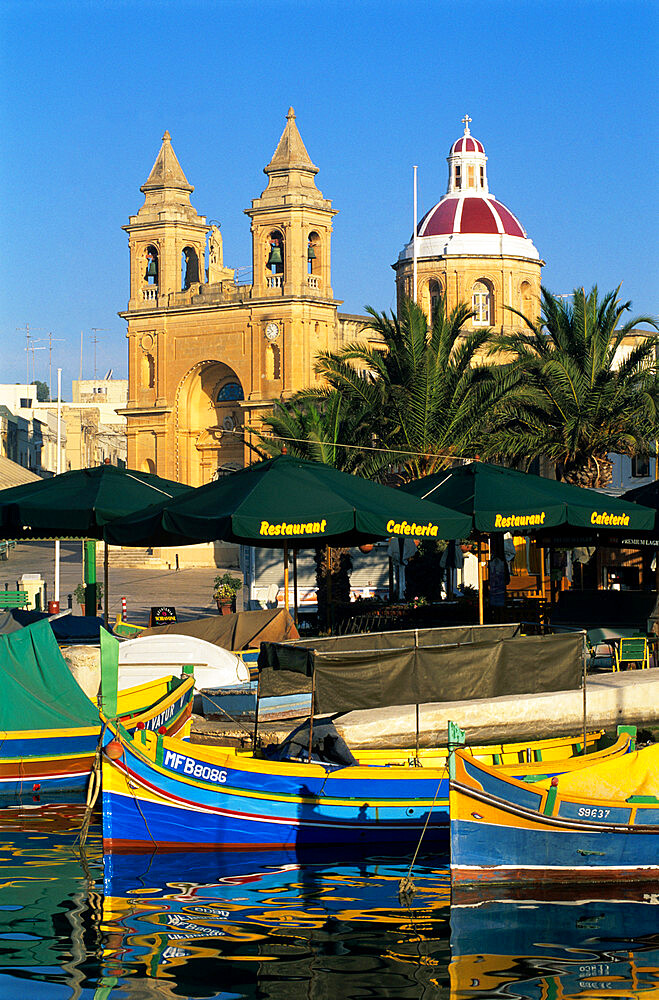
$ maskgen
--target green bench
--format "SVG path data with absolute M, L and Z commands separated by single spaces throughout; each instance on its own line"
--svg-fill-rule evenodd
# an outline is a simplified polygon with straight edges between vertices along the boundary
M 26 608 L 29 604 L 27 592 L 18 590 L 9 590 L 5 591 L 0 591 L 0 609 Z

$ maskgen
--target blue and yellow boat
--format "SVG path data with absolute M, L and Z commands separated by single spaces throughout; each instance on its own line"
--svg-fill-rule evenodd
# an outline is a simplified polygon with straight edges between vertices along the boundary
M 320 718 L 351 710 L 462 699 L 517 694 L 537 690 L 557 690 L 578 684 L 582 669 L 583 635 L 515 638 L 515 625 L 485 636 L 452 629 L 451 643 L 431 630 L 400 634 L 396 640 L 385 634 L 347 637 L 347 648 L 338 648 L 340 640 L 313 640 L 308 644 L 262 643 L 258 662 L 260 696 L 310 692 L 311 713 L 308 736 L 289 739 L 276 758 L 219 747 L 192 745 L 147 731 L 131 735 L 111 723 L 105 736 L 113 751 L 102 759 L 104 846 L 106 852 L 161 849 L 174 850 L 301 849 L 310 846 L 369 844 L 406 851 L 423 841 L 424 851 L 445 840 L 448 832 L 448 750 L 375 753 L 355 759 L 345 746 L 339 748 L 336 731 L 319 735 Z M 511 764 L 517 777 L 529 771 L 538 779 L 583 764 L 569 755 L 584 748 L 568 737 L 549 772 L 543 743 L 516 744 L 512 752 L 501 746 L 473 748 L 469 752 L 492 763 Z M 625 754 L 630 748 L 627 736 L 613 752 Z M 474 681 L 475 669 L 480 669 L 478 685 Z
M 0 636 L 0 682 L 4 691 L 0 703 L 0 804 L 28 795 L 37 800 L 55 795 L 80 795 L 84 792 L 100 742 L 102 727 L 98 708 L 77 684 L 63 658 L 48 622 L 42 621 L 11 634 Z M 189 732 L 194 691 L 194 677 L 167 677 L 120 692 L 117 696 L 117 714 L 126 731 L 156 730 L 183 737 Z
M 451 875 L 454 886 L 464 886 L 514 882 L 521 879 L 538 882 L 573 880 L 647 880 L 659 877 L 659 745 L 652 745 L 624 756 L 602 761 L 529 784 L 469 756 L 462 750 L 456 751 L 450 787 Z
M 104 755 L 102 768 L 104 852 L 162 850 L 300 850 L 307 847 L 370 844 L 406 851 L 423 837 L 424 851 L 446 841 L 448 830 L 448 751 L 428 751 L 419 759 L 413 751 L 367 752 L 349 766 L 329 762 L 267 759 L 232 748 L 188 744 L 150 731 L 136 732 L 132 738 L 122 727 L 109 725 L 106 739 L 113 743 L 113 756 Z M 544 748 L 550 757 L 560 752 L 561 741 L 555 739 L 536 743 L 471 748 L 469 753 L 489 760 L 510 759 L 509 772 L 542 777 L 570 768 L 582 768 L 589 757 L 568 757 L 574 742 L 562 740 L 563 759 L 526 763 Z M 613 747 L 592 756 L 627 754 L 631 736 L 624 734 Z

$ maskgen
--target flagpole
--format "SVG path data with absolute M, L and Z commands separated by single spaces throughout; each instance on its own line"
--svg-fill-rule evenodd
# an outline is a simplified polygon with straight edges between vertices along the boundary
M 413 165 L 413 170 L 413 251 L 413 301 L 417 303 L 417 220 L 418 216 L 417 209 L 417 165 Z
M 60 475 L 61 469 L 61 376 L 62 368 L 57 368 L 57 441 L 56 464 L 56 474 Z M 60 598 L 60 539 L 55 540 L 55 577 L 54 598 L 55 602 L 59 602 Z

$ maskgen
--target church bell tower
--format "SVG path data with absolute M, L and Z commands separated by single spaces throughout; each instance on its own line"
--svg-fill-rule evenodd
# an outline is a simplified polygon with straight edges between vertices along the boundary
M 331 274 L 331 249 L 332 219 L 337 213 L 316 187 L 315 179 L 318 169 L 311 161 L 297 127 L 294 109 L 290 106 L 287 116 L 287 123 L 270 163 L 263 169 L 269 181 L 267 187 L 246 212 L 252 221 L 253 255 L 253 297 L 310 297 L 332 301 Z
M 190 196 L 194 189 L 187 181 L 172 147 L 170 134 L 167 130 L 162 139 L 162 145 L 148 179 L 140 188 L 146 199 L 136 216 L 130 216 L 129 225 L 124 227 L 129 236 L 130 264 L 130 310 L 148 309 L 167 302 L 169 296 L 204 281 L 204 261 L 206 235 L 209 230 L 204 217 L 199 216 L 190 203 Z

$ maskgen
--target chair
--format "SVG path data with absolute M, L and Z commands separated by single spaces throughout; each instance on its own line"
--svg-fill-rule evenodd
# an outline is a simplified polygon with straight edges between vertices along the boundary
M 629 638 L 621 638 L 615 652 L 615 661 L 613 667 L 614 671 L 620 671 L 621 664 L 640 663 L 642 668 L 649 668 L 649 656 L 647 639 L 644 637 L 633 637 Z

